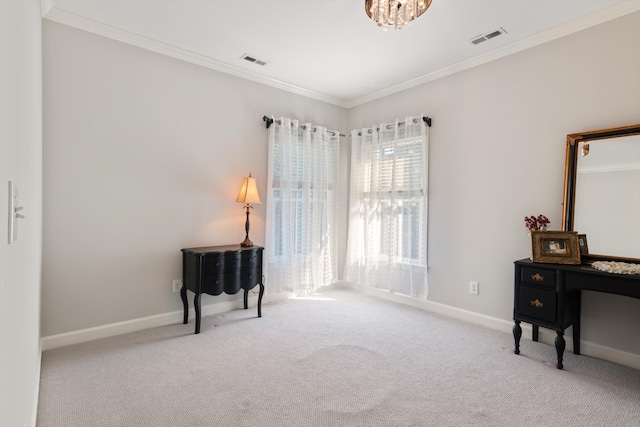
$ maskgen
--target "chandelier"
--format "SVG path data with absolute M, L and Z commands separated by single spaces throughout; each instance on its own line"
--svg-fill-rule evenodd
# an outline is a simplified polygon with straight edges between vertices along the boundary
M 374 21 L 386 32 L 390 25 L 399 31 L 402 27 L 425 12 L 429 7 L 432 0 L 365 0 L 365 10 L 368 16 Z

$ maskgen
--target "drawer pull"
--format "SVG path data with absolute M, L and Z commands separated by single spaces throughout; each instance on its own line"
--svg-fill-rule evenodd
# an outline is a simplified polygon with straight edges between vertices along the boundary
M 531 279 L 535 280 L 536 281 L 543 281 L 544 279 L 545 278 L 538 273 L 534 274 L 536 275 L 531 275 Z
M 532 301 L 531 300 L 531 305 L 537 308 L 542 308 L 544 304 L 537 299 Z

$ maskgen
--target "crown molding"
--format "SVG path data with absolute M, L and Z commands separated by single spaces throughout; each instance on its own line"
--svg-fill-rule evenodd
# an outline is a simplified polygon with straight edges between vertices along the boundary
M 640 0 L 628 0 L 547 30 L 519 41 L 458 63 L 387 88 L 346 102 L 346 108 L 350 108 L 409 89 L 495 60 L 514 54 L 597 25 L 626 15 L 640 10 Z
M 53 4 L 54 0 L 41 0 L 41 14 L 44 19 L 49 12 L 53 7 L 55 5 Z
M 347 109 L 412 88 L 522 51 L 600 24 L 640 10 L 640 0 L 628 0 L 545 31 L 519 41 L 475 57 L 367 95 L 349 100 L 344 100 L 303 88 L 253 72 L 180 48 L 107 25 L 66 11 L 55 6 L 55 0 L 41 0 L 41 8 L 43 18 L 158 53 L 235 76 Z
M 55 7 L 55 0 L 41 0 L 41 6 L 43 18 L 52 21 L 141 48 L 201 66 L 269 86 L 317 100 L 342 107 L 347 103 L 343 100 L 314 91 L 303 88 L 249 71 L 231 65 L 193 52 L 133 33 L 96 21 L 77 15 Z

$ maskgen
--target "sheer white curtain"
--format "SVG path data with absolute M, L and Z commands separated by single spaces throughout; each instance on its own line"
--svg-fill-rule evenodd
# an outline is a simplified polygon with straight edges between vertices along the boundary
M 345 279 L 355 283 L 417 298 L 427 298 L 427 206 L 428 128 L 421 116 L 408 118 L 391 124 L 382 124 L 378 127 L 352 131 L 352 145 L 349 226 L 347 257 L 345 264 Z
M 340 136 L 338 132 L 330 131 L 323 127 L 300 123 L 296 120 L 281 118 L 273 121 L 269 129 L 269 154 L 266 239 L 266 281 L 269 292 L 293 292 L 299 294 L 311 293 L 321 286 L 325 286 L 337 281 L 338 251 L 339 152 Z

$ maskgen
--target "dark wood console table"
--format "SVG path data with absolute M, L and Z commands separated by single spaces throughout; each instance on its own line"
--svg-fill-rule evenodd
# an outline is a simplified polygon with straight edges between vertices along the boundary
M 522 330 L 520 325 L 522 321 L 532 324 L 533 329 L 532 336 L 533 341 L 537 341 L 540 326 L 556 331 L 555 347 L 557 354 L 557 369 L 563 369 L 563 356 L 565 348 L 564 330 L 573 324 L 573 340 L 574 354 L 580 355 L 580 325 L 581 291 L 586 290 L 617 294 L 636 298 L 640 298 L 640 275 L 614 274 L 597 270 L 588 265 L 571 265 L 534 263 L 527 259 L 515 261 L 514 314 L 513 332 L 515 343 L 515 353 L 520 354 L 520 341 Z
M 261 305 L 264 289 L 262 270 L 263 248 L 259 246 L 245 247 L 238 245 L 219 246 L 183 249 L 183 286 L 180 292 L 184 309 L 184 324 L 188 324 L 188 312 L 187 289 L 195 293 L 194 302 L 196 318 L 195 334 L 200 333 L 201 317 L 201 305 L 200 298 L 202 293 L 216 296 L 222 293 L 235 294 L 244 288 L 244 309 L 248 309 L 248 292 L 258 284 L 260 288 L 257 307 L 258 317 L 261 317 Z

